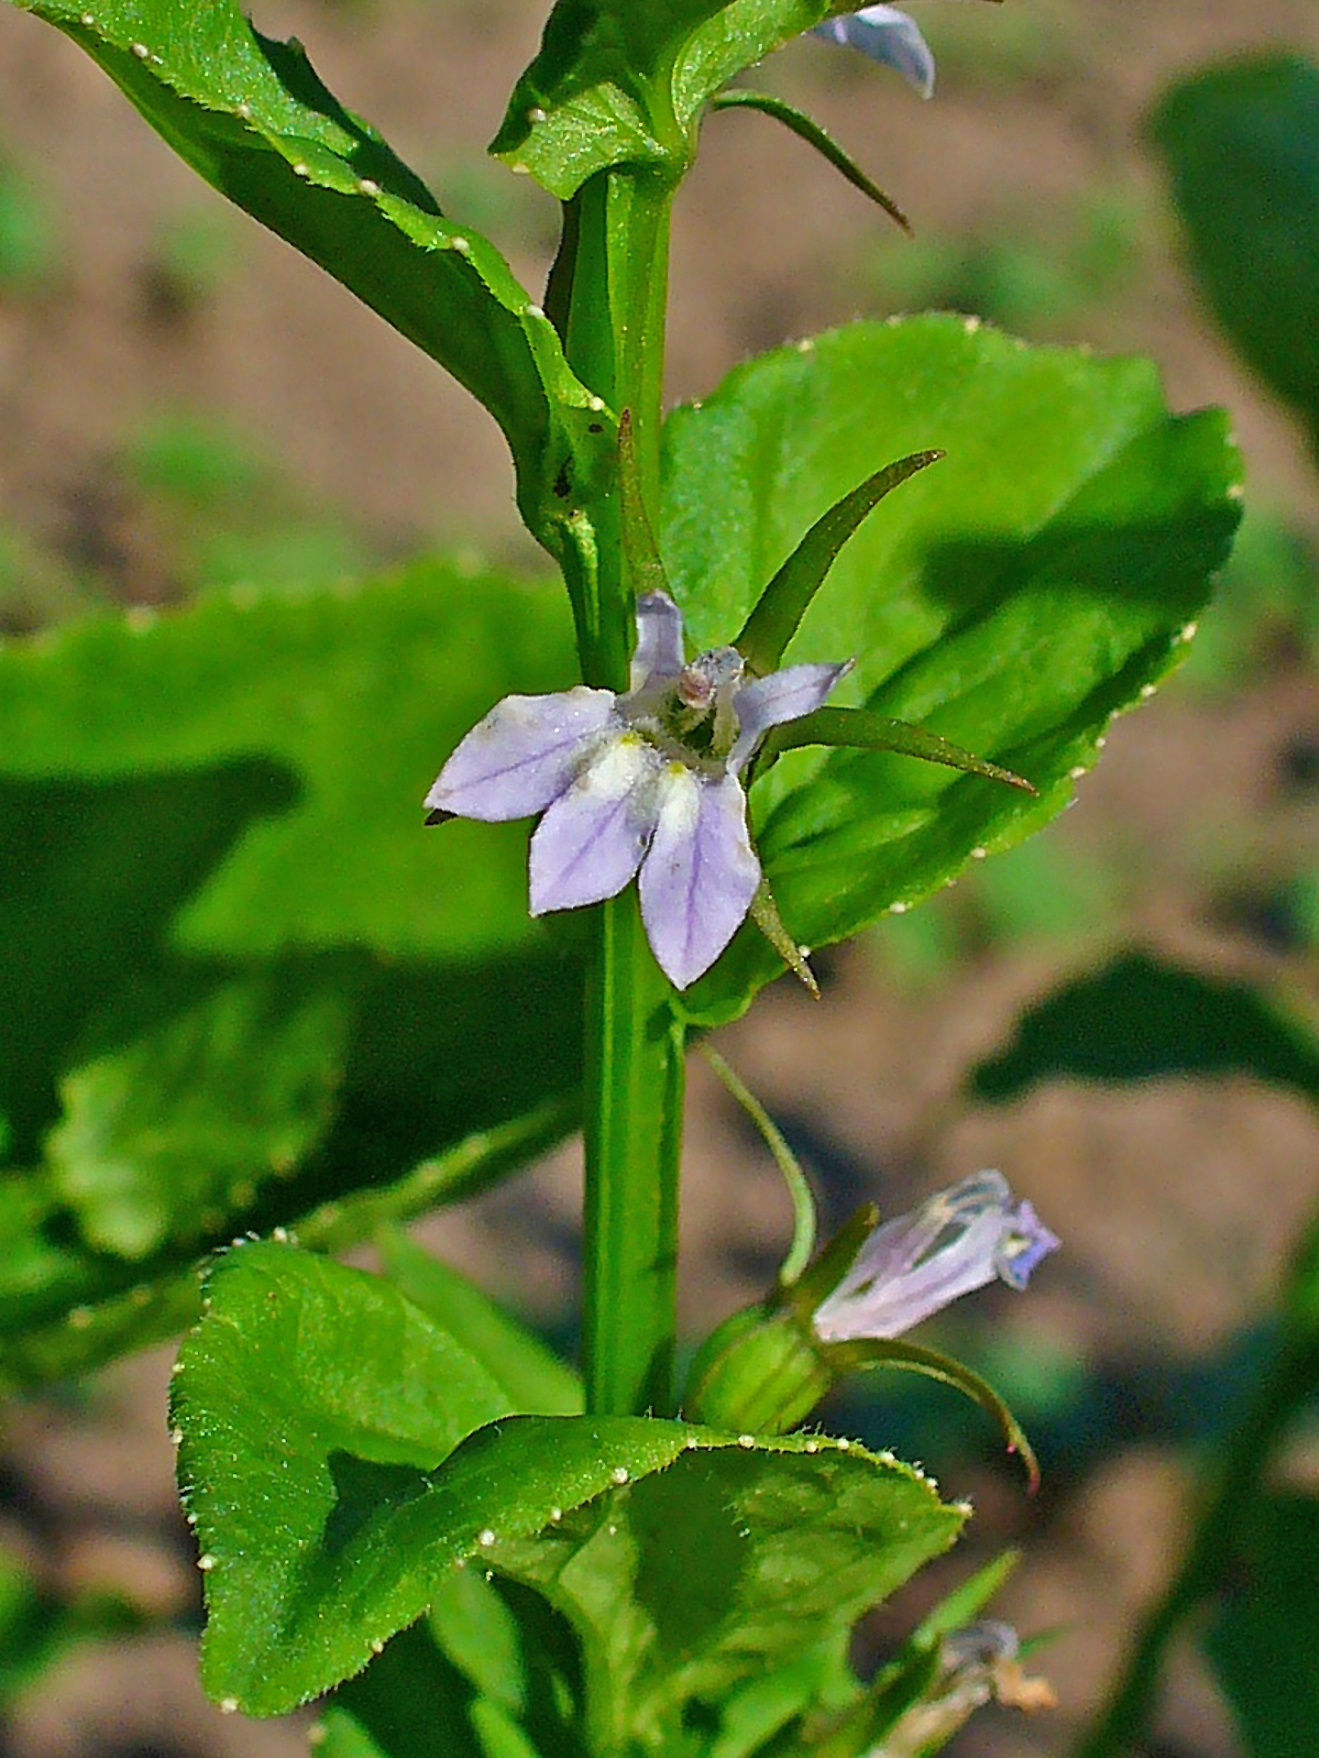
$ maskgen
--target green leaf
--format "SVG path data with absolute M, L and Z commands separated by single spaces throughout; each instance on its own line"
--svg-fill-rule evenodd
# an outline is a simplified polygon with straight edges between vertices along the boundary
M 616 164 L 644 168 L 676 180 L 691 162 L 702 107 L 733 75 L 846 5 L 831 0 L 557 0 L 546 26 L 540 52 L 518 84 L 491 152 L 530 171 L 559 199 L 569 200 L 589 177 Z
M 0 646 L 0 777 L 6 778 L 5 823 L 22 831 L 21 843 L 5 836 L 5 904 L 25 926 L 57 911 L 62 920 L 85 901 L 77 873 L 100 862 L 95 878 L 117 918 L 63 925 L 67 958 L 91 958 L 107 935 L 218 958 L 362 945 L 390 959 L 474 960 L 511 947 L 542 948 L 546 936 L 526 915 L 525 830 L 456 824 L 428 834 L 421 830 L 424 793 L 457 741 L 505 692 L 566 689 L 576 676 L 568 607 L 549 582 L 528 584 L 427 559 L 401 572 L 295 601 L 253 601 L 239 590 L 161 619 L 105 617 Z M 103 948 L 100 977 L 126 962 L 124 947 Z M 131 822 L 135 842 L 110 834 L 121 819 Z M 20 950 L 6 948 L 6 970 L 19 970 Z M 51 834 L 62 813 L 68 842 Z
M 1013 1043 L 975 1068 L 969 1082 L 977 1098 L 1007 1103 L 1040 1082 L 1067 1078 L 1119 1082 L 1183 1075 L 1202 1077 L 1242 1073 L 1295 1090 L 1312 1101 L 1319 1101 L 1319 1035 L 1311 1023 L 1257 987 L 1181 969 L 1141 953 L 1129 953 L 1037 1000 L 1019 1019 Z
M 378 1239 L 384 1271 L 393 1285 L 482 1363 L 508 1395 L 512 1408 L 531 1414 L 564 1415 L 581 1413 L 583 1400 L 580 1377 L 531 1332 L 511 1318 L 468 1279 L 423 1250 L 397 1228 L 387 1228 Z
M 83 1236 L 96 1248 L 134 1259 L 145 1258 L 171 1240 L 196 1245 L 235 1211 L 251 1208 L 260 1182 L 289 1172 L 328 1132 L 348 1039 L 350 1000 L 340 987 L 281 982 L 273 972 L 212 986 L 199 999 L 146 997 L 144 1029 L 119 1028 L 114 1048 L 80 1063 L 61 1083 L 64 1117 L 48 1138 L 47 1155 L 59 1193 L 77 1215 Z
M 624 1750 L 629 1737 L 642 1749 L 662 1749 L 682 1725 L 684 1704 L 716 1705 L 737 1687 L 796 1659 L 803 1650 L 845 1633 L 864 1610 L 877 1603 L 952 1541 L 961 1519 L 953 1508 L 940 1509 L 918 1478 L 852 1447 L 842 1453 L 830 1442 L 791 1437 L 747 1448 L 704 1431 L 687 1431 L 698 1443 L 624 1493 L 578 1509 L 538 1537 L 496 1548 L 496 1566 L 539 1588 L 582 1634 L 589 1687 L 588 1726 L 595 1751 Z
M 372 1186 L 379 1219 L 407 1216 L 513 1164 L 571 1127 L 579 1060 L 579 970 L 527 916 L 525 827 L 423 827 L 422 796 L 450 749 L 502 694 L 564 686 L 574 674 L 567 608 L 553 591 L 426 564 L 359 588 L 290 602 L 213 599 L 165 619 L 92 621 L 0 649 L 0 1015 L 24 1019 L 24 1032 L 0 1034 L 0 1099 L 15 1164 L 34 1170 L 48 1145 L 54 1173 L 24 1186 L 0 1172 L 0 1227 L 15 1226 L 0 1273 L 0 1373 L 22 1378 L 68 1369 L 190 1307 L 196 1288 L 173 1280 L 198 1249 L 251 1227 L 298 1224 L 323 1204 Z M 434 1178 L 423 1165 L 467 1144 Z
M 794 1738 L 804 1721 L 818 1725 L 821 1709 L 831 1709 L 856 1698 L 857 1686 L 843 1645 L 836 1640 L 805 1650 L 798 1658 L 750 1681 L 733 1691 L 721 1707 L 718 1731 L 709 1752 L 709 1758 L 777 1758 L 814 1749 L 815 1739 L 798 1743 Z
M 851 1623 L 957 1535 L 965 1510 L 943 1505 L 919 1474 L 849 1444 L 802 1436 L 761 1444 L 669 1421 L 624 1417 L 508 1417 L 504 1393 L 469 1354 L 386 1283 L 282 1245 L 248 1245 L 227 1256 L 210 1278 L 206 1316 L 185 1344 L 173 1390 L 185 1500 L 202 1546 L 209 1616 L 202 1675 L 211 1695 L 257 1714 L 280 1713 L 359 1670 L 394 1633 L 413 1623 L 469 1561 L 535 1589 L 573 1626 L 583 1646 L 593 1749 L 677 1727 L 687 1699 L 712 1699 Z
M 183 1268 L 176 1250 L 163 1251 L 144 1263 L 111 1258 L 73 1240 L 69 1217 L 55 1193 L 48 1173 L 8 1175 L 0 1208 L 0 1388 L 31 1386 L 84 1373 L 123 1353 L 176 1335 L 196 1319 L 200 1305 L 198 1276 L 189 1253 Z M 306 1180 L 298 1180 L 287 1194 L 283 1187 L 243 1218 L 292 1237 L 284 1222 L 292 1221 L 300 1242 L 321 1250 L 342 1250 L 374 1237 L 381 1225 L 411 1219 L 443 1203 L 462 1200 L 529 1162 L 559 1142 L 575 1121 L 575 1102 L 553 1101 L 496 1128 L 473 1133 L 390 1183 L 324 1202 Z
M 1188 237 L 1191 264 L 1210 307 L 1248 363 L 1307 423 L 1313 445 L 1319 450 L 1319 236 L 1319 63 L 1294 55 L 1265 52 L 1213 68 L 1179 84 L 1163 97 L 1150 119 L 1150 130 L 1171 177 L 1174 197 Z
M 379 1657 L 335 1692 L 321 1723 L 331 1758 L 369 1751 L 387 1758 L 429 1758 L 438 1751 L 451 1758 L 505 1758 L 586 1758 L 580 1727 L 582 1689 L 580 1648 L 566 1622 L 531 1591 L 471 1569 L 453 1571 L 439 1586 L 429 1615 L 389 1642 Z M 415 1713 L 419 1701 L 427 1705 L 425 1718 Z
M 1319 1600 L 1314 1593 L 1314 1559 L 1319 1553 L 1319 1500 L 1294 1494 L 1262 1497 L 1253 1508 L 1232 1580 L 1202 1641 L 1233 1710 L 1248 1753 L 1254 1758 L 1310 1758 L 1319 1721 Z
M 702 406 L 677 410 L 667 425 L 664 558 L 697 647 L 730 639 L 804 532 L 885 457 L 942 447 L 948 455 L 869 516 L 842 550 L 786 654 L 789 661 L 858 658 L 837 703 L 908 722 L 1031 779 L 1042 796 L 1035 802 L 993 783 L 886 753 L 790 753 L 753 786 L 752 807 L 760 855 L 789 934 L 808 947 L 830 943 L 950 882 L 976 851 L 1010 846 L 1053 817 L 1070 799 L 1074 776 L 1092 765 L 1111 716 L 1138 700 L 1178 658 L 1237 524 L 1240 464 L 1219 413 L 1170 418 L 1150 364 L 1025 346 L 967 320 L 939 315 L 888 324 L 858 324 L 739 367 Z M 683 1000 L 697 1022 L 733 1018 L 779 965 L 754 929 L 743 929 L 721 962 Z
M 322 84 L 296 42 L 278 43 L 252 29 L 235 0 L 101 0 L 89 9 L 82 0 L 19 0 L 20 4 L 64 30 L 98 62 L 163 138 L 207 181 L 323 267 L 472 391 L 504 429 L 517 467 L 522 508 L 530 528 L 558 553 L 563 537 L 554 486 L 566 469 L 583 478 L 610 460 L 611 445 L 599 417 L 601 406 L 568 369 L 553 328 L 490 243 L 471 228 L 445 219 L 428 190 L 369 126 L 347 111 Z
M 488 1758 L 470 1718 L 478 1696 L 460 1670 L 440 1651 L 424 1619 L 393 1639 L 373 1663 L 335 1694 L 318 1723 L 315 1751 L 327 1758 L 430 1758 L 441 1751 L 448 1758 Z

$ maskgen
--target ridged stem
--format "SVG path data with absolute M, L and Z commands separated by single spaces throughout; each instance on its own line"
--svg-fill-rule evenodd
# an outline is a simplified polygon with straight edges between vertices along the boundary
M 675 1334 L 678 1197 L 684 1074 L 684 1037 L 672 1005 L 673 991 L 653 959 L 641 921 L 635 885 L 595 909 L 594 941 L 586 989 L 584 1115 L 585 1160 L 583 1361 L 588 1411 L 615 1414 L 670 1411 Z M 564 245 L 545 300 L 575 371 L 617 414 L 629 409 L 641 491 L 653 524 L 658 527 L 659 444 L 671 187 L 648 173 L 614 169 L 592 178 L 568 206 Z M 583 677 L 590 684 L 623 691 L 634 637 L 634 593 L 622 552 L 616 493 L 597 515 L 598 566 L 595 599 L 579 620 Z

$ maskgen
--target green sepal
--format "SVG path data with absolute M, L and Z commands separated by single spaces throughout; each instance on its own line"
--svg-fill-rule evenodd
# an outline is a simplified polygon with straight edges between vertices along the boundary
M 771 733 L 766 752 L 771 760 L 782 751 L 814 745 L 857 748 L 905 755 L 999 781 L 1036 796 L 1038 791 L 1033 784 L 1013 771 L 982 758 L 956 744 L 909 722 L 876 714 L 868 710 L 824 706 Z
M 820 990 L 803 951 L 789 933 L 783 921 L 767 879 L 763 875 L 750 907 L 750 917 L 765 937 L 815 999 L 820 999 Z
M 863 1245 L 878 1223 L 879 1211 L 874 1203 L 865 1203 L 856 1210 L 843 1227 L 825 1246 L 816 1261 L 808 1267 L 792 1288 L 790 1298 L 794 1309 L 808 1319 L 847 1274 Z
M 397 1226 L 390 1224 L 379 1230 L 375 1241 L 387 1279 L 484 1367 L 509 1397 L 511 1407 L 524 1414 L 569 1415 L 581 1413 L 585 1403 L 579 1374 L 557 1357 L 535 1333 L 525 1328 L 461 1273 L 429 1254 Z
M 945 455 L 941 450 L 926 450 L 904 457 L 873 473 L 817 520 L 768 584 L 733 643 L 753 674 L 766 675 L 777 669 L 786 650 L 837 555 L 871 510 L 893 489 Z
M 842 146 L 815 120 L 786 101 L 775 96 L 743 88 L 732 88 L 716 95 L 711 101 L 711 109 L 752 109 L 781 123 L 800 139 L 812 147 L 855 188 L 879 206 L 910 236 L 912 229 L 906 214 L 865 172 Z
M 1003 1433 L 1009 1452 L 1019 1455 L 1027 1472 L 1029 1493 L 1035 1493 L 1041 1476 L 1037 1459 L 1026 1434 L 1006 1403 L 988 1382 L 963 1364 L 939 1351 L 898 1339 L 865 1338 L 819 1344 L 822 1353 L 837 1378 L 848 1372 L 873 1367 L 895 1367 L 917 1372 L 961 1391 L 979 1405 L 993 1418 Z

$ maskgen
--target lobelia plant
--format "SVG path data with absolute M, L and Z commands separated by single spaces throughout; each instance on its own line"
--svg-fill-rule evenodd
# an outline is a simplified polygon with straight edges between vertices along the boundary
M 1047 1694 L 1019 1673 L 1015 1636 L 978 1618 L 1007 1565 L 980 1572 L 931 1613 L 888 1667 L 862 1681 L 847 1660 L 855 1620 L 954 1542 L 970 1511 L 895 1457 L 800 1425 L 843 1374 L 886 1363 L 946 1379 L 986 1405 L 1034 1469 L 1024 1436 L 984 1381 L 901 1333 L 996 1276 L 1018 1288 L 1058 1240 L 996 1172 L 978 1173 L 882 1227 L 867 1210 L 813 1258 L 814 1212 L 799 1169 L 763 1120 L 798 1203 L 797 1235 L 776 1289 L 707 1338 L 682 1384 L 675 1381 L 677 1226 L 685 1056 L 698 1035 L 739 1015 L 786 965 L 810 984 L 807 956 L 951 881 L 967 862 L 1021 839 L 1064 807 L 1114 715 L 1149 693 L 1182 651 L 1236 526 L 1239 466 L 1220 414 L 1171 417 L 1145 364 L 1028 348 L 950 315 L 848 327 L 745 363 L 699 406 L 661 414 L 670 209 L 712 106 L 749 106 L 782 121 L 889 207 L 867 176 L 808 116 L 729 82 L 808 31 L 859 45 L 929 87 L 929 53 L 903 13 L 810 0 L 557 0 L 491 151 L 562 201 L 563 239 L 542 300 L 321 84 L 299 47 L 264 39 L 229 0 L 33 0 L 30 8 L 82 44 L 193 168 L 341 280 L 480 399 L 508 437 L 522 518 L 559 567 L 571 611 L 574 681 L 563 676 L 564 635 L 541 601 L 425 573 L 347 609 L 326 640 L 355 655 L 403 623 L 444 684 L 444 748 L 409 751 L 400 772 L 444 762 L 426 802 L 432 822 L 540 817 L 530 848 L 531 913 L 586 912 L 528 987 L 521 847 L 448 826 L 320 903 L 387 960 L 379 897 L 443 894 L 461 917 L 474 862 L 489 862 L 491 907 L 426 1009 L 459 1024 L 425 1066 L 470 1069 L 456 1121 L 419 1109 L 390 1159 L 370 1160 L 394 1091 L 377 1068 L 374 1111 L 336 1085 L 367 1030 L 353 1010 L 383 977 L 343 962 L 253 964 L 250 951 L 306 944 L 268 858 L 191 929 L 222 973 L 174 970 L 63 1087 L 65 1113 L 16 1224 L 32 1232 L 58 1209 L 79 1238 L 10 1373 L 32 1379 L 165 1332 L 191 1315 L 193 1259 L 237 1227 L 266 1235 L 209 1259 L 202 1315 L 180 1353 L 171 1412 L 182 1489 L 207 1585 L 203 1680 L 224 1709 L 278 1715 L 327 1692 L 321 1746 L 337 1758 L 407 1753 L 778 1758 L 934 1751 L 990 1695 L 1030 1707 Z M 586 1143 L 581 1378 L 480 1294 L 385 1225 L 508 1171 L 566 1129 L 578 1104 Z M 225 607 L 161 632 L 156 655 L 231 642 L 308 665 L 307 610 L 278 606 L 236 633 Z M 0 724 L 32 776 L 50 769 L 36 677 L 15 663 Z M 313 783 L 321 852 L 354 769 L 351 723 L 340 746 L 286 748 Z M 165 1054 L 200 1100 L 185 1153 L 129 1077 Z M 59 663 L 85 681 L 85 736 L 97 739 L 100 678 L 139 663 L 102 631 L 75 637 Z M 223 718 L 188 700 L 170 718 L 166 748 L 215 765 L 251 747 L 214 741 Z M 367 1275 L 328 1254 L 366 1235 L 379 1241 L 386 1274 Z M 245 1095 L 270 1051 L 299 1075 Z M 560 1023 L 581 1008 L 580 1068 Z M 483 1039 L 463 1009 L 488 987 Z M 139 765 L 166 735 L 134 727 Z M 235 1116 L 239 1146 L 209 1160 Z M 526 1030 L 526 1080 L 509 1033 Z

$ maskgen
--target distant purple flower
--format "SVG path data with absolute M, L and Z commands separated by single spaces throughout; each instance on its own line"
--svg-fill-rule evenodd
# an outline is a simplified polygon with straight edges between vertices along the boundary
M 899 8 L 885 4 L 877 4 L 829 19 L 813 27 L 812 33 L 837 43 L 857 49 L 876 60 L 894 67 L 927 99 L 933 94 L 935 79 L 934 57 L 914 20 Z
M 544 812 L 530 850 L 530 907 L 533 915 L 592 904 L 618 894 L 640 870 L 640 900 L 646 932 L 660 966 L 679 989 L 689 986 L 712 965 L 747 915 L 762 875 L 749 835 L 741 774 L 767 730 L 818 709 L 850 664 L 802 664 L 747 681 L 742 657 L 732 646 L 713 649 L 685 662 L 681 611 L 665 593 L 655 591 L 637 603 L 638 642 L 625 695 L 583 686 L 552 695 L 506 697 L 459 743 L 425 801 L 432 811 L 486 821 L 503 821 Z
M 998 1278 L 1017 1290 L 1024 1289 L 1035 1266 L 1061 1243 L 1038 1219 L 1029 1201 L 1016 1202 L 1003 1175 L 988 1169 L 968 1176 L 909 1213 L 879 1225 L 868 1237 L 846 1275 L 814 1312 L 816 1334 L 826 1342 L 897 1337 L 952 1301 Z

